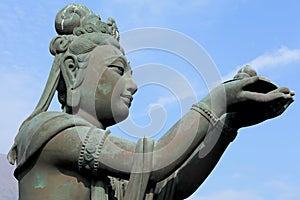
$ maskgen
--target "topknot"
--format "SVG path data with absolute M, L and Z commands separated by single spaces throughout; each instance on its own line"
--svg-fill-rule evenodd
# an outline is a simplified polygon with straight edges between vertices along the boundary
M 108 19 L 107 23 L 101 21 L 100 16 L 95 14 L 87 7 L 81 4 L 69 4 L 59 11 L 56 17 L 55 22 L 55 26 L 56 32 L 60 35 L 73 35 L 78 36 L 82 34 L 96 32 L 107 34 L 111 35 L 119 41 L 119 34 L 117 26 L 115 20 L 111 18 Z

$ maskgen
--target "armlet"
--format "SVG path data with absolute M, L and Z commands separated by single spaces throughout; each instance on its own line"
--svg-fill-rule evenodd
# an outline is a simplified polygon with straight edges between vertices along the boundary
M 92 172 L 93 176 L 98 174 L 99 160 L 100 155 L 103 147 L 103 145 L 107 137 L 110 133 L 110 131 L 106 131 L 102 134 L 99 134 L 99 131 L 97 131 L 97 128 L 92 127 L 89 131 L 86 136 L 82 144 L 78 162 L 79 171 L 88 171 Z

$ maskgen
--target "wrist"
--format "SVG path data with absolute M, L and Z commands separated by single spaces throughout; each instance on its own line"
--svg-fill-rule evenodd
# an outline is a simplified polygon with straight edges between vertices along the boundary
M 231 142 L 236 138 L 238 131 L 239 128 L 236 127 L 234 123 L 232 123 L 232 119 L 230 115 L 230 113 L 225 113 L 225 114 L 221 116 L 220 121 L 219 129 L 221 128 L 223 133 L 229 141 L 230 142 Z
M 209 109 L 207 105 L 206 106 L 203 102 L 199 102 L 199 103 L 194 104 L 191 109 L 197 112 L 203 116 L 209 122 L 210 126 L 209 125 L 209 130 L 213 130 L 214 129 L 221 133 L 225 136 L 229 142 L 233 141 L 237 134 L 238 127 L 237 129 L 235 126 L 231 126 L 231 115 L 226 113 L 219 117 Z
M 220 117 L 224 114 L 226 113 L 226 106 L 225 101 L 222 101 L 222 99 L 219 99 L 215 98 L 215 100 L 212 99 L 210 95 L 207 96 L 200 101 L 200 103 L 202 103 L 213 113 L 219 118 Z
M 238 130 L 240 127 L 241 129 L 240 122 L 241 119 L 237 117 L 237 113 L 233 112 L 228 112 L 230 113 L 225 113 L 222 117 L 225 124 L 226 124 L 234 129 Z

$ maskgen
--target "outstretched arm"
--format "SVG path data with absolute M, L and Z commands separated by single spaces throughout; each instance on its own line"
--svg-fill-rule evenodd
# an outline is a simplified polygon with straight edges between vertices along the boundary
M 165 177 L 166 174 L 176 170 L 180 166 L 181 166 L 203 140 L 207 135 L 209 127 L 214 127 L 211 121 L 218 121 L 218 118 L 226 112 L 228 112 L 227 117 L 233 129 L 238 130 L 239 128 L 256 124 L 268 119 L 273 118 L 281 114 L 293 101 L 293 92 L 286 88 L 278 88 L 267 80 L 261 77 L 256 76 L 227 82 L 217 87 L 197 105 L 205 105 L 201 108 L 192 110 L 177 123 L 162 139 L 158 141 L 154 153 L 154 166 L 152 174 L 153 180 L 162 180 L 161 177 Z M 220 149 L 217 145 L 214 150 L 219 153 L 219 157 L 215 157 L 217 161 L 225 149 Z M 193 110 L 200 111 L 198 113 Z
M 190 157 L 186 161 L 182 166 L 166 179 L 157 184 L 156 193 L 161 199 L 184 199 L 193 194 L 196 190 L 204 181 L 207 178 L 218 162 L 228 146 L 234 139 L 237 133 L 237 129 L 231 129 L 227 127 L 222 129 L 222 131 L 216 128 L 210 130 L 207 134 L 203 141 L 196 149 Z M 226 115 L 223 115 L 221 121 L 223 121 L 226 127 L 229 123 L 225 122 Z M 168 192 L 172 187 L 172 193 Z
M 176 170 L 179 166 L 183 164 L 186 160 L 193 152 L 205 138 L 209 130 L 219 125 L 217 120 L 221 114 L 221 113 L 225 112 L 225 108 L 215 108 L 215 113 L 219 114 L 213 114 L 210 110 L 207 105 L 209 103 L 204 103 L 205 101 L 200 102 L 202 103 L 195 104 L 189 112 L 181 119 L 159 140 L 157 142 L 154 149 L 153 158 L 153 167 L 151 175 L 151 179 L 155 181 L 161 180 Z M 209 114 L 205 114 L 205 110 L 215 116 L 209 116 Z M 213 122 L 212 118 L 217 119 Z M 199 107 L 200 104 L 201 110 Z

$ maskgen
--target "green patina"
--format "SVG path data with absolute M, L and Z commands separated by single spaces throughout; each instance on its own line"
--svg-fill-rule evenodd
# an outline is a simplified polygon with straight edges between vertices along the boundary
M 71 181 L 64 183 L 58 186 L 55 190 L 51 195 L 52 198 L 58 200 L 69 199 L 73 199 L 72 197 L 72 193 L 77 189 L 75 184 Z
M 110 84 L 106 83 L 98 85 L 98 89 L 103 92 L 104 96 L 105 95 L 109 94 L 112 90 L 112 86 Z
M 45 188 L 47 184 L 47 180 L 46 175 L 41 173 L 37 173 L 35 177 L 35 181 L 33 183 L 33 187 L 37 189 L 39 189 L 37 188 L 41 189 Z

